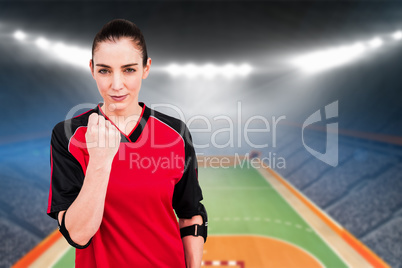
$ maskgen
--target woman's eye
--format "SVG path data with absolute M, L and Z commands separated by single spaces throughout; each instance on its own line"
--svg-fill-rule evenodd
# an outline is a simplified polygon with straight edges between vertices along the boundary
M 105 74 L 109 71 L 105 69 L 100 69 L 102 70 L 97 71 L 102 74 Z
M 127 72 L 131 73 L 137 71 L 135 69 L 131 68 L 127 68 L 126 71 Z

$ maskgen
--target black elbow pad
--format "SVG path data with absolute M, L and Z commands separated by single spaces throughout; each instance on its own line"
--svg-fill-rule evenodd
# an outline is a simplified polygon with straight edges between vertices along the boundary
M 79 249 L 83 249 L 87 247 L 88 247 L 92 240 L 92 238 L 90 239 L 86 245 L 82 246 L 74 242 L 71 238 L 68 231 L 65 226 L 65 218 L 67 210 L 66 210 L 62 218 L 61 226 L 59 223 L 58 218 L 57 216 L 58 227 L 61 233 L 65 238 L 70 245 L 74 247 Z
M 203 220 L 203 224 L 201 225 L 195 224 L 190 226 L 184 227 L 180 229 L 180 233 L 182 238 L 189 235 L 196 236 L 202 236 L 204 239 L 204 243 L 206 242 L 207 238 L 208 221 L 207 217 L 207 213 L 205 208 L 200 202 L 198 210 L 198 215 L 201 215 Z

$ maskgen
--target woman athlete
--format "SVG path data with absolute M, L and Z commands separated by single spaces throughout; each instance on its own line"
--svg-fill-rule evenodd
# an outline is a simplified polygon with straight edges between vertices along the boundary
M 198 181 L 198 166 L 190 134 L 184 122 L 154 110 L 138 100 L 142 79 L 146 79 L 150 71 L 152 59 L 148 57 L 144 38 L 137 26 L 126 20 L 118 19 L 109 22 L 98 32 L 93 42 L 92 55 L 89 66 L 103 101 L 96 107 L 77 117 L 61 122 L 54 127 L 51 140 L 51 182 L 47 214 L 57 220 L 60 231 L 69 243 L 76 248 L 75 264 L 77 268 L 84 267 L 200 267 L 203 253 L 203 246 L 207 236 L 207 216 L 205 208 L 201 203 L 202 193 Z

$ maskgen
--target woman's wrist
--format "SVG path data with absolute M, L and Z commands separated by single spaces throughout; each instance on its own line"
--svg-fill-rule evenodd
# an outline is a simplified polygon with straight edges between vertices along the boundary
M 91 158 L 90 156 L 87 169 L 92 169 L 95 171 L 110 172 L 113 160 L 114 159 L 103 158 L 105 159 L 101 159 Z

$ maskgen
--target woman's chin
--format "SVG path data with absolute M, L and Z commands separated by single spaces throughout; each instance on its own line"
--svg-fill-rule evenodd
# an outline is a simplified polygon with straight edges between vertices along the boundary
M 127 103 L 120 102 L 116 103 L 114 102 L 110 102 L 112 103 L 108 103 L 107 102 L 106 107 L 109 112 L 121 111 L 123 110 L 127 107 Z

